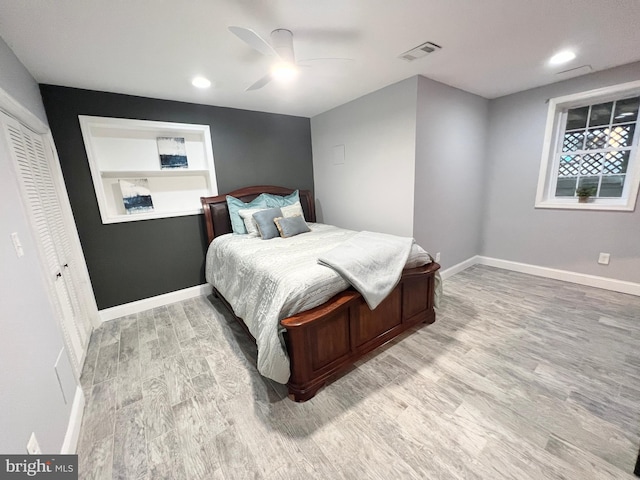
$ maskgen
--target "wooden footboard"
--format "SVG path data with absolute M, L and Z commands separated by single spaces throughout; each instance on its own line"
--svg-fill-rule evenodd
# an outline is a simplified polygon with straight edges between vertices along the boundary
M 422 322 L 432 323 L 436 320 L 433 304 L 436 271 L 440 268 L 437 263 L 404 271 L 401 281 L 387 298 L 374 310 L 370 310 L 362 296 L 354 290 L 348 290 L 339 294 L 328 302 L 318 307 L 282 320 L 281 325 L 286 328 L 285 339 L 291 365 L 291 376 L 288 384 L 289 394 L 292 399 L 299 402 L 308 400 L 331 379 L 348 368 L 361 357 L 392 339 L 411 327 Z

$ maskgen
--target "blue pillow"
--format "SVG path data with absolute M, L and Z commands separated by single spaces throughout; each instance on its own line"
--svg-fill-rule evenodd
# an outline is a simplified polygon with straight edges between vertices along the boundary
M 299 191 L 297 190 L 287 196 L 280 196 L 266 193 L 262 194 L 266 200 L 267 206 L 271 208 L 288 206 L 300 201 L 299 196 Z
M 275 218 L 274 221 L 280 234 L 281 238 L 286 238 L 310 231 L 310 230 L 303 217 L 298 215 L 298 216 L 289 217 L 285 217 Z
M 247 232 L 243 219 L 238 212 L 240 209 L 257 208 L 267 208 L 266 200 L 262 194 L 250 202 L 246 203 L 232 196 L 227 195 L 226 198 L 233 232 L 237 234 L 246 234 Z
M 253 214 L 253 218 L 257 225 L 258 230 L 262 239 L 271 239 L 279 236 L 279 232 L 274 221 L 275 218 L 283 216 L 280 208 L 269 208 L 271 209 L 262 210 Z

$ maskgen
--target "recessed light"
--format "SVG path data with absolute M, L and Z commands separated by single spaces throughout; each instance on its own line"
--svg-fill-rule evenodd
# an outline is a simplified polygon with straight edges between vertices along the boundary
M 571 51 L 567 50 L 558 53 L 551 57 L 549 61 L 550 65 L 557 65 L 561 64 L 566 63 L 576 58 L 576 54 Z
M 204 89 L 205 88 L 209 88 L 211 85 L 211 81 L 206 78 L 200 76 L 196 76 L 198 77 L 193 78 L 192 83 L 193 86 Z

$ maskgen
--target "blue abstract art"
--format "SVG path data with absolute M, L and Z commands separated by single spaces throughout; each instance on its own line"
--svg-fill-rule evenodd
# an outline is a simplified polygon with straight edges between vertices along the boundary
M 181 137 L 158 137 L 157 140 L 158 150 L 160 158 L 160 165 L 161 169 L 165 169 L 188 168 L 187 154 L 186 151 L 185 139 Z
M 120 179 L 119 182 L 126 214 L 135 214 L 153 211 L 153 204 L 151 194 L 148 183 L 148 179 L 144 178 L 145 179 Z

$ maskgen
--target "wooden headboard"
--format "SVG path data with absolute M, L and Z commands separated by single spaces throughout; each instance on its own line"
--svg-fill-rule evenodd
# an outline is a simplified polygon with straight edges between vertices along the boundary
M 226 196 L 230 195 L 245 202 L 250 202 L 262 193 L 266 193 L 284 196 L 292 193 L 296 190 L 287 188 L 275 186 L 251 186 L 229 192 L 221 195 L 209 197 L 201 197 L 201 201 L 205 220 L 208 242 L 209 243 L 216 237 L 220 235 L 232 232 L 231 224 L 226 200 Z M 315 222 L 315 205 L 313 197 L 309 190 L 299 190 L 300 201 L 306 220 L 310 222 Z

